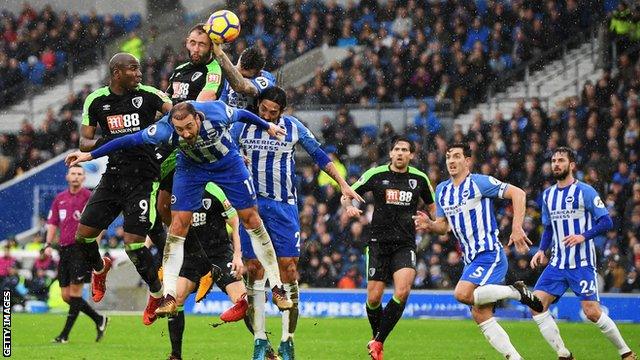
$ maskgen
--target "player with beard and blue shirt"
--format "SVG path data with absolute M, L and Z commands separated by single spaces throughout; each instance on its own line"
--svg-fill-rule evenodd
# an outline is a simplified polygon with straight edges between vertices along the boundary
M 255 192 L 250 174 L 245 166 L 237 146 L 232 140 L 229 134 L 229 128 L 232 123 L 239 121 L 255 124 L 272 136 L 280 139 L 287 132 L 273 123 L 269 123 L 248 111 L 229 107 L 221 101 L 198 102 L 188 101 L 175 105 L 169 114 L 155 124 L 138 133 L 116 139 L 89 153 L 75 152 L 67 156 L 65 161 L 71 165 L 103 156 L 117 150 L 147 144 L 169 144 L 179 149 L 172 193 L 172 220 L 163 255 L 164 280 L 164 302 L 155 312 L 160 316 L 174 315 L 177 311 L 176 298 L 176 283 L 183 260 L 185 238 L 190 226 L 193 212 L 201 207 L 203 192 L 207 183 L 214 182 L 222 189 L 237 212 L 250 237 L 256 255 L 265 268 L 266 275 L 272 287 L 273 301 L 282 311 L 292 308 L 292 303 L 283 289 L 274 249 L 269 235 L 258 212 Z
M 536 283 L 534 293 L 542 302 L 544 311 L 532 311 L 533 317 L 545 339 L 557 353 L 559 359 L 573 360 L 571 352 L 566 348 L 560 334 L 558 327 L 548 309 L 550 305 L 558 301 L 569 287 L 581 301 L 582 310 L 588 319 L 597 325 L 602 332 L 617 349 L 619 354 L 623 360 L 633 360 L 638 358 L 626 344 L 614 322 L 600 307 L 596 271 L 597 265 L 594 238 L 603 235 L 613 227 L 613 223 L 603 202 L 593 187 L 574 178 L 573 173 L 576 165 L 575 153 L 568 147 L 559 147 L 553 153 L 551 160 L 553 175 L 557 182 L 543 192 L 542 207 L 542 220 L 544 230 L 539 249 L 530 262 L 532 268 L 545 264 L 547 260 L 545 252 L 551 248 L 551 259 Z

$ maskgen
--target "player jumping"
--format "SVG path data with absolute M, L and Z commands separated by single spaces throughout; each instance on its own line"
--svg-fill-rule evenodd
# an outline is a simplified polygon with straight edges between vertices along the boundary
M 233 125 L 231 132 L 232 139 L 240 146 L 248 160 L 248 165 L 258 197 L 258 208 L 273 242 L 284 287 L 293 304 L 293 308 L 282 313 L 282 336 L 278 351 L 283 360 L 295 359 L 293 338 L 298 318 L 298 277 L 297 266 L 300 253 L 300 229 L 294 176 L 295 172 L 295 145 L 300 144 L 316 163 L 339 183 L 343 192 L 362 201 L 359 195 L 354 192 L 340 175 L 336 168 L 313 135 L 299 120 L 291 116 L 282 116 L 287 104 L 285 91 L 279 87 L 269 87 L 260 94 L 258 100 L 258 112 L 260 117 L 286 130 L 287 134 L 282 141 L 271 136 L 255 125 L 239 123 Z M 241 231 L 243 256 L 247 265 L 248 295 L 252 317 L 251 323 L 255 341 L 253 359 L 264 359 L 270 347 L 265 332 L 265 286 L 264 271 L 252 248 L 252 243 L 247 232 Z
M 168 325 L 172 350 L 169 359 L 174 360 L 181 359 L 183 334 L 185 325 L 185 318 L 182 306 L 187 296 L 196 289 L 202 276 L 210 272 L 211 264 L 215 264 L 223 272 L 216 283 L 221 290 L 227 294 L 234 304 L 244 304 L 244 309 L 237 306 L 231 311 L 223 312 L 222 321 L 240 321 L 244 316 L 247 305 L 247 301 L 239 301 L 246 296 L 246 289 L 242 280 L 243 267 L 239 229 L 239 222 L 236 210 L 231 205 L 223 191 L 213 183 L 208 183 L 205 188 L 201 207 L 193 213 L 192 222 L 185 244 L 184 253 L 184 259 L 177 283 L 177 299 L 178 311 L 176 316 L 169 318 Z M 232 247 L 226 228 L 227 223 L 232 230 Z
M 542 220 L 544 230 L 539 249 L 531 261 L 531 268 L 547 263 L 545 252 L 552 247 L 552 259 L 537 281 L 533 293 L 542 301 L 543 309 L 539 311 L 532 310 L 533 317 L 545 339 L 557 353 L 559 359 L 573 359 L 571 352 L 566 348 L 560 334 L 559 329 L 548 309 L 551 304 L 557 302 L 569 287 L 581 301 L 581 306 L 586 317 L 596 325 L 615 347 L 623 360 L 634 360 L 638 358 L 626 344 L 613 320 L 600 308 L 599 301 L 596 267 L 596 251 L 593 240 L 596 236 L 603 235 L 613 227 L 613 223 L 603 202 L 593 187 L 585 183 L 576 180 L 573 175 L 576 165 L 574 152 L 568 147 L 558 147 L 553 153 L 551 160 L 552 171 L 557 183 L 544 191 L 542 203 Z
M 426 174 L 408 164 L 414 157 L 415 147 L 408 138 L 396 137 L 389 155 L 391 163 L 367 170 L 351 188 L 361 195 L 372 191 L 374 198 L 374 211 L 371 223 L 371 235 L 367 250 L 367 294 L 366 309 L 373 336 L 367 347 L 372 358 L 376 360 L 383 358 L 383 343 L 402 316 L 416 273 L 416 256 L 415 229 L 412 217 L 416 212 L 420 198 L 429 208 L 429 212 L 433 214 L 435 209 L 431 185 Z M 363 212 L 351 203 L 355 198 L 346 192 L 342 198 L 342 204 L 350 217 L 359 217 Z M 394 293 L 392 298 L 383 309 L 381 302 L 386 283 L 388 279 L 393 279 Z
M 108 257 L 101 258 L 98 247 L 97 237 L 122 212 L 124 216 L 124 233 L 125 250 L 141 277 L 148 285 L 151 293 L 143 317 L 144 323 L 155 317 L 154 312 L 158 303 L 155 299 L 162 297 L 162 284 L 159 280 L 150 251 L 144 244 L 148 232 L 155 220 L 156 214 L 155 202 L 160 170 L 156 159 L 154 145 L 140 144 L 135 147 L 110 154 L 106 170 L 88 202 L 80 220 L 80 224 L 76 233 L 76 241 L 85 253 L 94 271 L 92 278 L 92 295 L 95 302 L 101 301 L 105 294 L 107 274 L 111 267 L 111 261 Z M 81 132 L 80 147 L 81 151 L 89 151 L 112 139 L 138 133 L 143 129 L 155 123 L 157 112 L 164 113 L 170 110 L 172 106 L 170 99 L 160 90 L 140 84 L 141 74 L 139 61 L 133 55 L 126 53 L 118 53 L 112 57 L 109 63 L 110 73 L 110 86 L 100 88 L 89 95 L 84 103 Z M 103 136 L 95 140 L 97 125 L 101 128 Z
M 231 140 L 228 129 L 233 122 L 241 121 L 255 124 L 274 137 L 285 135 L 286 131 L 271 123 L 265 121 L 249 111 L 231 108 L 219 101 L 212 102 L 184 102 L 176 105 L 169 114 L 156 124 L 139 133 L 109 142 L 102 147 L 89 153 L 75 152 L 67 156 L 66 162 L 72 164 L 103 156 L 116 150 L 148 144 L 168 143 L 180 149 L 177 160 L 172 199 L 172 215 L 171 224 L 163 259 L 165 300 L 156 312 L 159 316 L 173 315 L 177 312 L 176 295 L 176 286 L 178 275 L 183 261 L 184 243 L 192 218 L 192 212 L 200 208 L 205 185 L 209 182 L 214 182 L 223 189 L 248 232 L 256 255 L 264 267 L 272 288 L 274 303 L 282 310 L 290 309 L 293 304 L 282 287 L 273 245 L 257 210 L 255 193 L 249 172 L 246 168 L 235 143 Z
M 489 176 L 470 173 L 471 159 L 471 151 L 467 143 L 457 143 L 449 146 L 446 153 L 446 165 L 451 178 L 437 185 L 435 198 L 436 204 L 436 221 L 431 220 L 425 213 L 418 213 L 415 218 L 417 228 L 444 235 L 450 228 L 462 246 L 465 265 L 462 276 L 454 291 L 455 298 L 460 302 L 472 306 L 471 312 L 472 316 L 491 345 L 507 359 L 518 360 L 522 358 L 510 341 L 509 337 L 493 316 L 493 309 L 497 301 L 504 299 L 512 299 L 517 300 L 537 311 L 542 311 L 542 303 L 526 287 L 520 280 L 512 286 L 502 285 L 508 268 L 508 262 L 498 236 L 499 232 L 495 217 L 492 198 L 512 199 L 513 215 L 512 230 L 508 245 L 515 244 L 517 252 L 526 253 L 531 243 L 522 228 L 525 211 L 526 193 L 519 188 Z

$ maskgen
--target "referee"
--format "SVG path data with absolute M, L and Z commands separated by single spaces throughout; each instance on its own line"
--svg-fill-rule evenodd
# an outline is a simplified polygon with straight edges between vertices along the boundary
M 435 207 L 432 188 L 427 176 L 419 170 L 408 165 L 414 157 L 414 144 L 406 137 L 396 137 L 390 152 L 391 163 L 367 170 L 352 187 L 358 194 L 363 195 L 368 192 L 372 192 L 374 199 L 374 211 L 371 223 L 371 234 L 367 251 L 367 296 L 366 309 L 374 338 L 368 344 L 369 353 L 374 360 L 382 359 L 384 341 L 401 317 L 416 274 L 416 263 L 415 226 L 412 217 L 416 212 L 420 198 L 427 205 L 430 213 L 435 214 Z M 352 198 L 343 195 L 342 204 L 349 217 L 359 217 L 362 211 L 352 204 Z M 392 279 L 394 284 L 394 296 L 382 310 L 381 301 L 386 282 Z
M 73 166 L 68 169 L 66 177 L 68 189 L 58 194 L 55 198 L 48 216 L 45 252 L 50 256 L 51 250 L 51 245 L 59 228 L 60 234 L 58 243 L 60 257 L 58 265 L 57 274 L 63 300 L 70 305 L 65 325 L 62 331 L 52 342 L 57 343 L 67 343 L 70 332 L 80 312 L 86 313 L 95 323 L 97 332 L 96 341 L 101 341 L 107 326 L 109 318 L 99 314 L 82 298 L 83 285 L 91 280 L 91 268 L 84 254 L 75 240 L 75 235 L 82 212 L 92 192 L 82 186 L 85 178 L 84 169 L 80 166 Z

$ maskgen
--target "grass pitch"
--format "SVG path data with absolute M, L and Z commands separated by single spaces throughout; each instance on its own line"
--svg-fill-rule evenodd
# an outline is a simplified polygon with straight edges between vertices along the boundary
M 111 316 L 111 321 L 103 342 L 95 344 L 95 326 L 85 315 L 81 314 L 72 330 L 69 344 L 52 344 L 51 341 L 63 327 L 67 315 L 38 315 L 14 313 L 12 319 L 12 359 L 166 359 L 170 351 L 170 345 L 166 320 L 160 319 L 150 327 L 145 327 L 141 321 L 141 316 Z M 484 338 L 475 324 L 467 320 L 424 320 L 402 319 L 385 343 L 385 359 L 501 359 Z M 367 319 L 312 319 L 304 318 L 299 321 L 295 342 L 297 359 L 368 359 L 365 346 L 370 337 L 370 329 Z M 187 316 L 183 350 L 183 359 L 250 359 L 252 354 L 252 339 L 242 322 L 228 324 L 215 328 L 209 325 L 217 319 L 201 316 Z M 593 324 L 583 323 L 560 323 L 560 329 L 567 346 L 579 360 L 619 359 L 615 349 Z M 518 322 L 501 321 L 502 325 L 510 336 L 514 345 L 526 359 L 556 359 L 555 354 L 542 338 L 536 326 L 532 321 Z M 631 348 L 636 352 L 640 350 L 640 324 L 618 324 L 623 336 Z M 267 326 L 274 334 L 270 336 L 274 348 L 278 346 L 280 335 L 280 318 L 268 318 Z

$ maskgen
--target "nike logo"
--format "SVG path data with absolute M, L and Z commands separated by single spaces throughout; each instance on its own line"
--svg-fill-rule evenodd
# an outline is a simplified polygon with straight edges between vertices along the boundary
M 82 281 L 84 278 L 84 276 L 81 276 L 77 278 L 78 281 Z
M 264 243 L 262 243 L 262 246 L 266 246 L 269 245 L 270 242 L 268 241 Z

